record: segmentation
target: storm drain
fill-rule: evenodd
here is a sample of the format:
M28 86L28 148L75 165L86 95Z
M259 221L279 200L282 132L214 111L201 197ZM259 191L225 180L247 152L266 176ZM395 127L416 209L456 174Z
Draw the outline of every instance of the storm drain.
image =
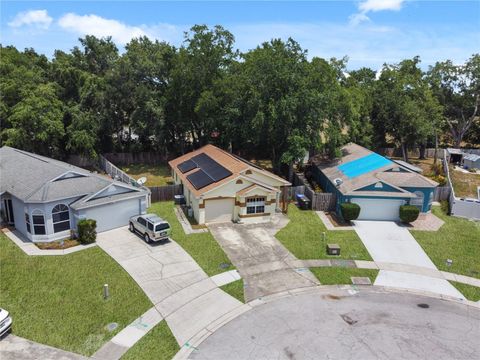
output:
M358 321L353 319L348 315L346 314L342 314L344 315L340 315L341 317L347 324L352 325L356 324Z
M421 303L416 305L420 308L426 309L430 307L428 304L424 303Z

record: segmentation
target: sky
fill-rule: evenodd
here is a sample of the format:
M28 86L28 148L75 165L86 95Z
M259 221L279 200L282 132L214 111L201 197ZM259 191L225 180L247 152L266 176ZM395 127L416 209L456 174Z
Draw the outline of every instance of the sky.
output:
M193 24L221 25L235 35L235 47L242 51L246 51L274 38L292 38L308 51L308 57L336 58L349 57L348 68L355 69L365 66L377 69L385 63L394 63L417 55L421 57L423 67L448 59L461 64L473 54L480 52L480 0L460 1L384 0L334 1L176 1L70 1L1 1L0 6L0 41L3 46L13 45L19 49L31 48L52 58L55 48L67 51L78 45L78 38L90 34L101 37L110 35L121 51L130 39L143 35L179 46L183 40L183 35Z

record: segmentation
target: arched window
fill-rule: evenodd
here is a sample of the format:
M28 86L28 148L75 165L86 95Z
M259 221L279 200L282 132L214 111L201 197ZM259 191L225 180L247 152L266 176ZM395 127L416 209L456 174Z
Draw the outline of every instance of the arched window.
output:
M32 212L32 218L34 234L37 235L44 235L46 234L45 227L45 218L43 212L37 209Z
M53 208L52 213L52 218L53 222L54 232L55 233L68 230L70 229L69 210L67 206L63 204L58 204Z
M236 184L243 184L243 181L240 179L236 181Z
M251 170L246 170L245 174L249 175L253 173L252 172Z

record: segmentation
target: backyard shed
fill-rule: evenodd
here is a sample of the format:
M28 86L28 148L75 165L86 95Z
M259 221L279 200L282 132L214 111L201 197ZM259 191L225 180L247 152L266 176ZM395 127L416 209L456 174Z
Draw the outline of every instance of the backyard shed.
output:
M465 153L463 157L463 167L467 169L480 169L480 155L473 154L469 154Z

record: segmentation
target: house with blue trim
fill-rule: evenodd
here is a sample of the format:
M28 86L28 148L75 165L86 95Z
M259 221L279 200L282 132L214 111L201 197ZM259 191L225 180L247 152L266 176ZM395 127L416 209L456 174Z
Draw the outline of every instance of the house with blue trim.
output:
M408 167L380 155L354 143L350 143L341 148L342 156L330 162L320 159L314 159L313 175L324 191L336 194L336 211L340 214L340 204L346 202L357 203L361 209L358 220L382 220L395 221L399 220L399 206L407 204L417 206L422 214L428 213L431 209L434 190L438 184Z

